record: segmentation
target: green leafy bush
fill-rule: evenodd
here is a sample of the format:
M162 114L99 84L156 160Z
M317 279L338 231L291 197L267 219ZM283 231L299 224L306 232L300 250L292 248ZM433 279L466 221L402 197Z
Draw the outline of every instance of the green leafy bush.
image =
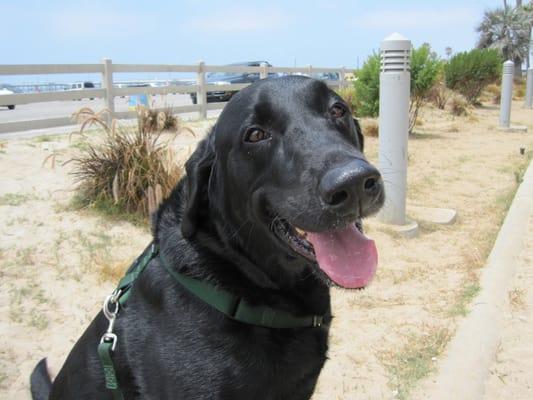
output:
M498 79L501 73L502 61L501 57L496 49L475 49L468 52L457 53L444 67L446 86L462 94L470 104L477 104L480 95L484 87Z
M412 50L410 66L411 72L411 98L410 107L409 130L410 134L416 123L420 107L427 102L431 90L435 84L442 68L442 62L438 57L436 53L431 51L430 45L426 43L417 48Z
M375 53L369 57L360 70L356 72L357 79L354 84L356 93L355 103L356 107L356 114L361 117L367 116L376 117L379 111L379 86L380 64L380 55Z
M442 64L435 53L431 51L429 44L424 44L417 49L414 49L411 56L411 94L410 117L410 130L415 124L419 109L426 101L429 92L435 83L442 68ZM356 115L363 117L367 116L376 117L379 112L379 90L380 58L380 54L374 54L367 59L363 66L357 73L357 80L355 83L356 97L355 95Z

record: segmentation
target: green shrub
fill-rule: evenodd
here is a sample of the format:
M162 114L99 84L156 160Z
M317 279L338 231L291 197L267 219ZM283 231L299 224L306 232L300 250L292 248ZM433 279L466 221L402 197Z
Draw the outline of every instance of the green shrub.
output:
M475 49L468 52L457 53L444 67L446 86L462 94L470 104L477 104L480 95L484 87L498 79L501 73L502 61L501 57L496 49Z
M380 63L380 55L375 53L366 60L366 61L360 70L356 72L357 79L354 83L355 87L356 95L355 103L357 116L364 117L364 116L377 117L379 110L379 85Z
M411 94L410 117L410 129L415 125L419 108L425 103L429 92L435 83L442 67L442 63L431 49L428 44L424 44L417 49L414 49L411 56ZM376 117L379 112L379 90L380 58L380 54L374 54L367 59L363 66L357 73L357 79L355 83L356 96L355 97L356 114L361 117Z
M418 48L412 50L410 66L411 72L411 98L410 107L409 132L410 134L416 123L420 107L427 102L432 88L435 84L442 68L442 63L437 57L436 53L432 52L429 44L425 43Z

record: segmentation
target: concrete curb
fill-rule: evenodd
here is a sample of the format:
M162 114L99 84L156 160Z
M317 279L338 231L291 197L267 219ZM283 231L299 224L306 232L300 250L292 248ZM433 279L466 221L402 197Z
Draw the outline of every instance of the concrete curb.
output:
M456 334L450 343L440 366L438 375L423 383L415 392L413 398L437 400L438 399L470 400L483 399L485 384L501 338L502 315L506 310L508 300L507 295L515 273L516 265L516 258L520 253L524 245L524 237L527 227L528 217L533 211L533 162L531 162L509 210L480 278L481 291L473 301L470 314L460 322Z

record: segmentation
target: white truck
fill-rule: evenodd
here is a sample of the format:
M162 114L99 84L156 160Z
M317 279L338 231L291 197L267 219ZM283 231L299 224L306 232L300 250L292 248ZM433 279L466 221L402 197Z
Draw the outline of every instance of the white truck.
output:
M8 85L0 85L0 95L8 95L13 94L17 92L12 86ZM11 110L15 109L15 105L2 105L4 106Z

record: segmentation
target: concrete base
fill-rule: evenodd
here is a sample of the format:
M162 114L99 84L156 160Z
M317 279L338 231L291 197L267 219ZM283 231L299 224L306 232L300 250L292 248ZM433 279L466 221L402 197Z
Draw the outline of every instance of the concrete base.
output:
M387 224L387 229L389 229L393 232L403 237L408 238L413 238L417 236L419 228L417 222L413 220L406 219L406 224L402 225L397 225Z
M457 216L457 211L452 209L440 208L434 208L418 206L408 205L407 207L407 211L409 215L417 220L433 223L435 224L448 225L455 223Z
M497 130L500 131L514 133L526 133L528 130L526 126L520 126L516 125L518 126L502 127L498 127Z

